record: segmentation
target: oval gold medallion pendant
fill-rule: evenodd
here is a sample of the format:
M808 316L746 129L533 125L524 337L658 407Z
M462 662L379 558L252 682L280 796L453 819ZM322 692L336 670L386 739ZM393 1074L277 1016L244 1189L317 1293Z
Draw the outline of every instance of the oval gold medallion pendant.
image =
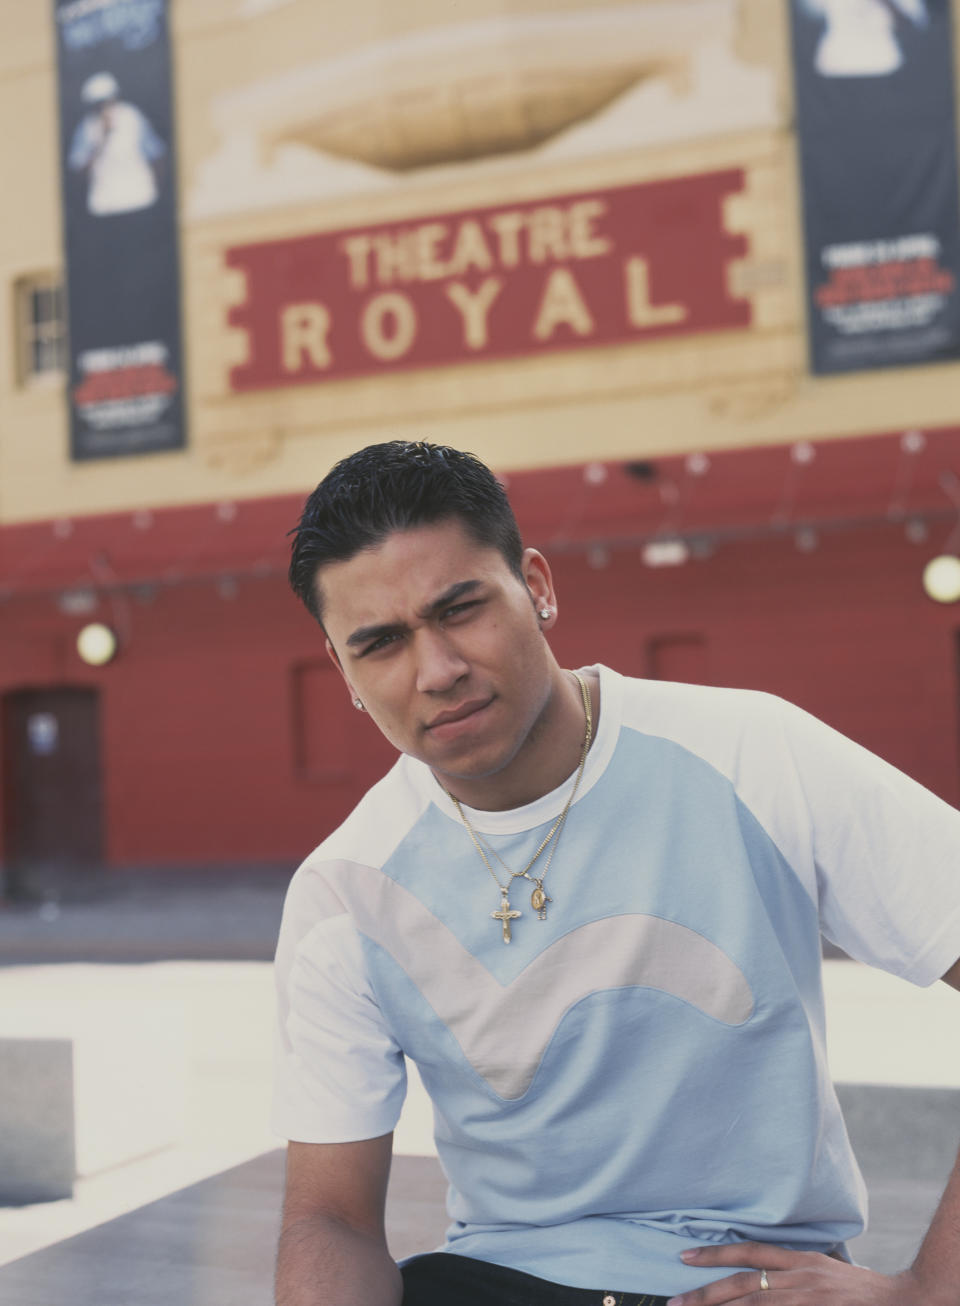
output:
M547 917L546 910L546 905L553 900L546 893L543 888L542 880L536 880L536 886L531 895L531 906L538 914L540 920L545 921Z
M550 896L543 887L543 880L533 880L537 886L530 897L530 905L537 914L541 921L546 921L547 915L547 902L553 902Z

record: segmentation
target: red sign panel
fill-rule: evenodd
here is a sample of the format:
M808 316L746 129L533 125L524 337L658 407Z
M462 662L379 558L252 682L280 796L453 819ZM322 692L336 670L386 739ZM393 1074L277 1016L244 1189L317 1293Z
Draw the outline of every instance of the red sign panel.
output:
M226 262L247 274L247 300L230 311L229 322L248 333L248 361L230 372L235 391L320 381L397 369L425 367L744 326L750 324L750 304L730 296L726 265L747 253L747 240L724 229L723 201L743 189L743 172L727 171L383 225L230 248Z

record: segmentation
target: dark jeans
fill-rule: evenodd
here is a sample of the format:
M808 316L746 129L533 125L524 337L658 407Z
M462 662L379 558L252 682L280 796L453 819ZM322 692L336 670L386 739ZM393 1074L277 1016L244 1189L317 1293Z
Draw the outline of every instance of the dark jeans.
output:
M618 1291L614 1288L582 1289L564 1286L504 1267L452 1253L432 1253L419 1257L402 1267L404 1290L402 1306L665 1306L666 1297Z

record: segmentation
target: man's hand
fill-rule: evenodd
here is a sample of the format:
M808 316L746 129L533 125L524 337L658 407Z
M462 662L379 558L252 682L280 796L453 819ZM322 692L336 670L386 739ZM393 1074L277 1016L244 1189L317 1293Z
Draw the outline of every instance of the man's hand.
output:
M723 1303L740 1303L744 1306L939 1306L938 1298L927 1292L912 1269L889 1277L819 1253L792 1251L772 1244L745 1242L706 1247L681 1254L685 1263L701 1267L748 1267L741 1272L670 1299L669 1306L719 1306ZM762 1288L764 1270L768 1288Z

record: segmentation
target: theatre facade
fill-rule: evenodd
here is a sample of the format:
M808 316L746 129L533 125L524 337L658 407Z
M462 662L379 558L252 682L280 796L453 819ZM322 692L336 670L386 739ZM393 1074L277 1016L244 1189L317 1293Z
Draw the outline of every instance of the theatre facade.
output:
M362 0L321 20L310 0L61 0L29 9L1 0L0 99L32 129L0 141L13 207L0 235L0 273L9 311L0 316L0 853L7 890L69 883L93 869L293 867L391 763L391 750L351 706L315 625L287 590L288 535L306 495L337 459L372 441L422 438L476 451L506 482L526 539L551 559L561 602L555 649L566 666L600 660L631 674L745 687L786 695L956 803L960 797L958 608L924 591L926 564L960 549L960 393L953 31L888 30L865 71L825 20L786 0L645 0L603 6L576 0L470 0L452 12L438 0L390 6ZM911 96L919 76L936 91L917 133L940 153L917 164L939 179L916 212L833 211L822 199L869 154L844 95L872 94L875 115ZM835 115L828 147L815 108L821 90Z

